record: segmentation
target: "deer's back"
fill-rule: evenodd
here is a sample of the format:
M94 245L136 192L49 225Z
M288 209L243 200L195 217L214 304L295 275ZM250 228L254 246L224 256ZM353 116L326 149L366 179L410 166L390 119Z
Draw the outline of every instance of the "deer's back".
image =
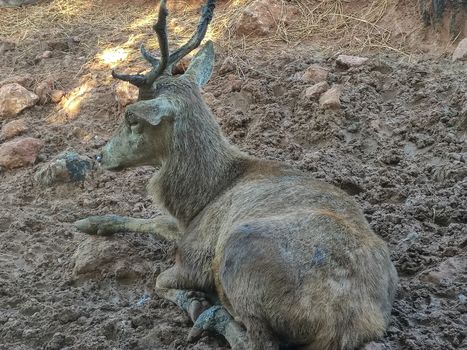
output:
M270 236L277 241L283 241L294 249L300 250L304 243L315 244L326 241L338 251L362 246L385 245L372 231L355 201L343 191L332 185L315 179L282 163L259 160L248 160L244 173L214 201L205 208L193 222L192 227L197 233L197 240L203 237L207 244L216 247L216 251L220 251L228 238L235 233L251 230L252 225L269 226Z

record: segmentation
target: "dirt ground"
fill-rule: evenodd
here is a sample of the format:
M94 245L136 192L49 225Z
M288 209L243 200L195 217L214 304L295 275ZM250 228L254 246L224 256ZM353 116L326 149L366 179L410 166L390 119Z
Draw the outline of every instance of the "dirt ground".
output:
M393 320L384 338L372 344L371 349L443 350L467 348L467 64L451 62L447 55L435 58L425 54L405 55L386 49L365 53L370 62L360 67L343 70L335 64L336 52L321 51L312 45L276 43L247 49L218 46L217 69L203 93L227 137L243 150L255 156L284 161L344 189L358 201L375 232L388 242L401 281L393 311ZM115 84L108 71L117 64L124 71L146 66L134 55L114 63L102 63L105 48L126 43L125 49L136 50L149 29L142 24L113 33L111 25L103 20L97 36L71 21L60 30L52 19L50 28L31 28L13 49L4 52L0 62L0 79L30 72L36 80L32 85L51 77L56 87L65 90L68 103L37 105L19 115L28 121L28 136L40 138L46 143L35 166L0 173L0 350L53 349L190 349L209 350L228 348L223 340L208 335L192 345L184 341L191 326L188 317L172 304L157 297L152 290L156 276L172 264L173 247L148 235L121 233L108 238L86 236L71 226L74 221L91 215L114 214L148 218L160 214L158 206L147 197L145 185L155 170L149 167L127 170L119 173L97 172L83 182L41 187L33 179L37 168L67 149L94 157L119 123L122 111L114 97ZM321 110L317 100L305 98L303 92L309 85L298 77L313 62L329 69L328 83L343 85L341 110ZM124 19L126 24L138 21L138 10L151 15L154 2L141 2L126 5L134 8L134 14ZM106 1L109 22L117 21L118 2ZM52 57L38 61L34 58L45 50L52 50ZM220 66L228 55L235 63L230 69Z

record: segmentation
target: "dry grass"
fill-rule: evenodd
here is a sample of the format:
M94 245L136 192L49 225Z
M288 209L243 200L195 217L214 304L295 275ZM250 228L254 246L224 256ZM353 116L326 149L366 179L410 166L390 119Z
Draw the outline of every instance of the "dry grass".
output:
M394 42L393 31L379 24L385 15L399 4L399 0L389 0L357 1L353 2L341 0L325 1L318 1L296 0L297 5L301 13L297 24L288 33L295 41L301 38L315 38L325 49L334 51L339 50L363 51L375 48L386 48L401 53L405 42Z
M77 38L85 56L71 68L71 74L75 75L82 72L85 65L92 65L93 69L98 69L99 59L105 51L122 48L128 51L129 55L126 64L130 64L135 61L140 62L138 50L139 45L144 42L149 49L157 47L155 36L150 29L156 17L157 11L157 0L143 1L91 0L53 0L49 1L41 1L38 5L15 8L0 9L0 40L16 43L14 66L23 60L33 60L33 53L39 53L47 49L47 44L53 41L61 41L65 42ZM171 15L169 23L170 42L174 47L181 44L190 37L199 19L198 12L200 1L190 2L180 0L169 2ZM233 13L240 13L239 7L244 6L247 0L231 0L220 5L220 11L216 11L216 19L207 34L207 38L216 40L222 36L222 32L227 31L228 23ZM53 73L57 67L49 66L50 72L40 71L43 76Z
M394 27L390 29L380 24L387 13L399 5L400 0L374 0L370 1L330 0L295 0L289 1L279 0L282 6L282 14L276 19L277 31L268 37L260 38L244 38L240 40L231 29L240 16L239 7L228 8L221 14L220 19L216 17L219 35L223 38L222 43L231 49L233 45L236 49L240 47L245 50L254 48L260 45L274 45L280 42L293 46L307 43L326 51L335 51L345 50L352 52L361 52L373 49L388 49L400 53L405 50L406 44L405 39L395 41ZM244 7L252 1L244 1L240 7Z
M242 42L241 38L236 37L232 30L242 11L252 0L232 0L221 2L216 12L215 20L208 33L209 38L221 38L220 42L223 46L252 47L265 42L284 41L292 45L311 40L327 49L352 48L355 52L373 48L391 47L398 51L403 44L395 45L391 40L391 31L378 24L390 8L396 7L400 0L382 0L360 1L338 0L297 0L289 1L281 0L285 12L292 4L299 12L299 16L294 16L294 20L283 21L277 18L277 30L275 34L268 37ZM46 35L71 35L76 32L83 36L95 36L99 45L110 43L115 35L127 31L136 35L146 33L156 14L156 1L131 1L54 0L41 2L39 5L13 9L3 9L0 18L0 38L21 42L25 42ZM196 22L195 9L199 6L199 2L173 1L172 12L176 14L170 22L175 39L182 39L190 35Z
M81 60L71 67L66 68L73 77L80 76L89 66L94 70L108 69L110 65L102 64L102 54L110 50L126 50L125 68L141 70L146 67L140 58L137 49L141 42L145 42L150 50L158 47L150 28L156 16L157 0L120 1L116 0L42 0L38 5L9 9L0 9L0 40L12 41L16 43L15 62L9 66L14 67L22 60L33 59L32 53L43 51L50 40L69 40L76 37L80 39ZM261 47L273 50L285 43L292 47L306 43L327 51L361 52L370 49L389 49L400 53L404 52L404 40L395 41L393 31L381 25L384 16L398 5L400 0L280 0L284 15L276 18L277 30L269 36L244 38L236 35L233 30L244 8L250 4L253 0L230 0L219 2L214 21L208 31L207 38L216 40L222 52L238 58L244 51L255 50ZM190 37L199 17L197 9L204 0L186 1L169 1L172 16L168 18L172 46L178 45ZM53 73L61 68L58 62L56 66L48 65L48 71L37 71L42 77ZM286 15L291 8L296 12L292 17ZM111 68L124 63L115 61Z

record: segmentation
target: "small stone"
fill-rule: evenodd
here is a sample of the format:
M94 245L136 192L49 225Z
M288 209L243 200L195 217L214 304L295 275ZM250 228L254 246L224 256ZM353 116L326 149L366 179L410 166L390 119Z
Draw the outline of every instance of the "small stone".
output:
M307 88L304 93L306 98L314 98L319 96L330 88L329 84L325 81L322 81L312 86Z
M240 91L242 87L242 81L239 79L233 74L229 74L227 77L227 81L228 80L225 86L225 91L226 93L231 92Z
M52 90L50 94L50 98L52 102L57 103L59 103L65 94L66 93L62 90Z
M52 51L48 50L40 54L39 54L35 57L35 61L37 62L42 60L45 59L51 58L53 54Z
M58 320L59 318L60 322L64 324L76 321L81 315L79 311L75 308L64 308L66 309L62 309L58 315Z
M340 85L335 85L331 87L331 88L321 95L319 102L322 109L339 109L341 106L340 100L340 96L342 92L342 86Z
M368 58L355 56L343 55L339 55L336 60L336 63L341 66L348 68L352 67L356 67L360 66L364 64L368 61Z
M467 37L463 39L459 42L459 43L453 54L452 59L452 61L466 61L467 59Z
M384 344L382 344L374 342L371 342L367 344L361 349L364 350L384 350L385 348Z
M48 79L43 81L39 83L35 89L35 93L39 98L39 103L42 104L47 104L51 99L51 94L53 90L54 86L54 82L52 80Z
M19 119L9 122L2 127L0 135L0 139L5 140L7 140L19 135L25 132L29 129L26 123L26 120L22 118L23 119Z
M436 284L440 284L442 279L442 278L441 274L435 271L431 271L424 277L424 281L425 280L432 283Z
M463 294L459 294L458 297L458 299L461 304L465 304L467 301L467 297Z
M46 59L52 57L52 51L46 50L48 51L45 51L36 55L36 57L34 57L34 62L38 63L44 59Z
M115 92L115 96L117 101L119 105L123 107L128 105L137 101L138 97L138 88L126 82L119 82L116 87Z
M15 83L5 85L0 88L0 117L14 117L23 110L36 104L39 98L38 96L24 88L24 87L16 83Z
M88 319L86 316L81 316L77 319L77 323L81 325L85 325L87 323Z
M326 81L328 76L329 72L327 69L323 68L319 65L313 64L306 69L301 78L303 82L312 83L318 83L324 81Z
M44 144L42 140L34 138L26 137L28 138L22 138L7 142L0 145L0 166L6 169L11 169L25 166L34 164L36 160L38 155Z

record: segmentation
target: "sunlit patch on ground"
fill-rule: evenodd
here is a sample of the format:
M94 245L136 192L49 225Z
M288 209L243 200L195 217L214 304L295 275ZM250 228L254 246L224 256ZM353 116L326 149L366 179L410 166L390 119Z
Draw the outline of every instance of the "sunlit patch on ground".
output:
M105 49L102 53L98 55L99 60L104 64L108 65L110 67L115 67L118 62L125 60L128 56L128 51L121 47L114 47L116 48L111 48Z
M79 114L80 108L84 100L89 97L93 88L97 85L95 80L88 80L67 94L61 101L59 105L60 109L48 117L47 120L50 124L57 125L61 125L75 118Z

